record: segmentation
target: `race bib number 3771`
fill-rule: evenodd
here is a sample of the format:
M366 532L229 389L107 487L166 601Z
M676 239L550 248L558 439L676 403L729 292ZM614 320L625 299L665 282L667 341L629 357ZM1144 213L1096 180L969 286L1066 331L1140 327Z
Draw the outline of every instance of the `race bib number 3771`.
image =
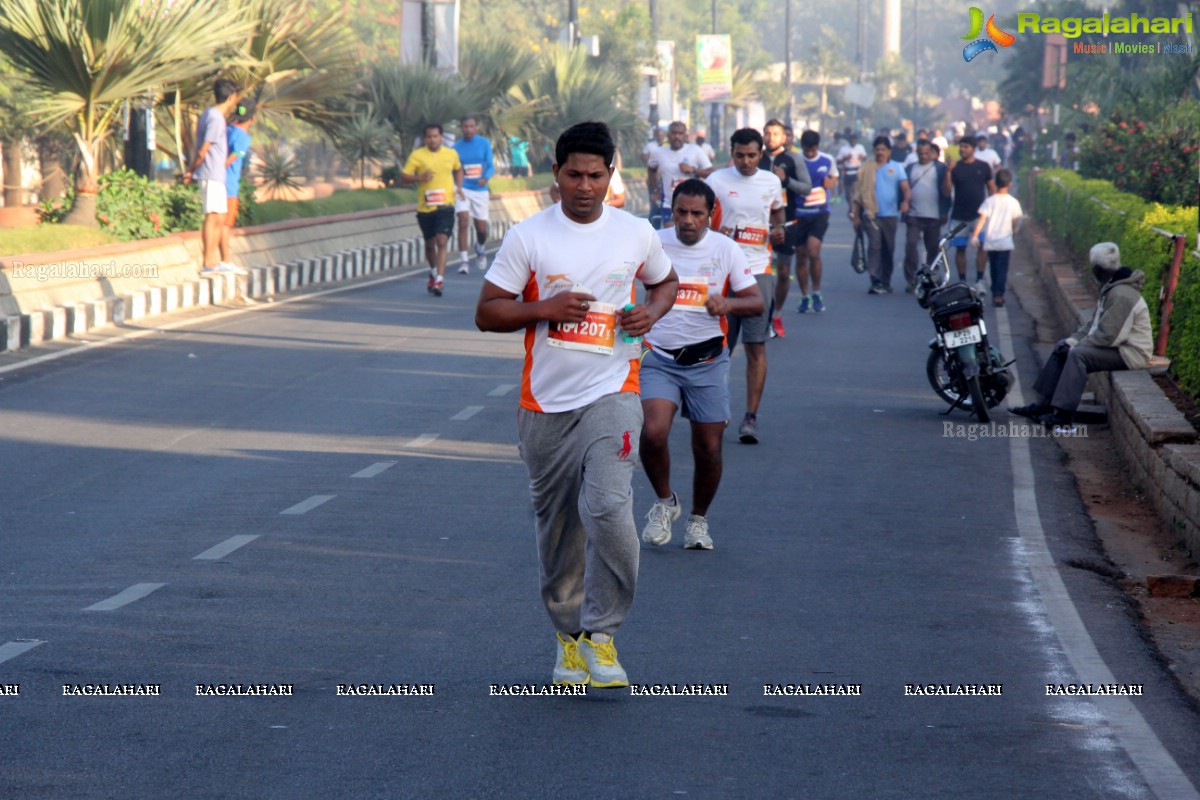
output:
M615 305L593 301L585 319L578 323L549 323L547 343L551 347L595 353L603 355L611 355L614 351L616 322Z
M706 312L706 305L708 298L708 283L706 278L702 276L680 276L679 280L680 284L674 305L676 310Z

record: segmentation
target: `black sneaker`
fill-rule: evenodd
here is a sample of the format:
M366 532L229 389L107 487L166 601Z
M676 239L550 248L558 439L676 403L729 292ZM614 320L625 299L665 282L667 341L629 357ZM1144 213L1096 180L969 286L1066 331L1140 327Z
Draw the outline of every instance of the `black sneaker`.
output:
M1021 406L1015 407L1009 409L1009 413L1019 416L1031 419L1037 419L1052 412L1052 407L1041 403L1032 403Z
M1060 409L1054 408L1048 413L1036 417L1036 421L1048 428L1065 427L1074 427L1073 413Z

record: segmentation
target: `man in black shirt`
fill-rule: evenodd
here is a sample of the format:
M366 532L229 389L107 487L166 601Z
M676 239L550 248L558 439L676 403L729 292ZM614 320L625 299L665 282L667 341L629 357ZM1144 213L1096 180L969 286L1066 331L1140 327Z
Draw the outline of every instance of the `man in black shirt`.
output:
M786 125L778 119L771 119L764 127L764 150L759 169L774 172L786 192L785 221L790 222L794 219L797 198L802 202L812 188L810 175L800 155L788 150ZM776 258L776 278L770 334L771 338L784 336L782 318L773 315L784 308L790 284L792 262L795 254L795 247L784 244L772 244Z
M956 162L948 158L945 181L945 192L953 192L953 202L950 215L952 228L962 222L972 223L978 219L978 210L983 201L996 191L990 166L984 162L975 158L976 138L968 135L959 139L960 160ZM962 235L952 240L951 244L956 247L956 263L959 280L966 281L968 236ZM976 262L976 283L982 286L986 285L985 278L987 262L987 253L980 246Z

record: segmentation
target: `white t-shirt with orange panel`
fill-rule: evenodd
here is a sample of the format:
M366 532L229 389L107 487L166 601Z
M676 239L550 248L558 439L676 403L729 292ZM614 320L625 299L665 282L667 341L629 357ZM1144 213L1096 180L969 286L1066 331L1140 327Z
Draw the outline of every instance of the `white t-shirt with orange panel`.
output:
M712 222L714 230L730 227L732 240L740 245L754 274L772 274L769 238L771 211L785 207L786 196L778 178L774 173L759 169L753 176L744 176L734 167L727 167L710 174L706 180L716 195L717 203Z
M590 224L579 224L566 216L558 203L524 220L508 232L485 279L504 290L521 296L524 302L535 302L565 291L587 291L595 297L585 321L575 324L540 322L527 327L520 405L532 411L554 413L579 409L611 393L638 392L640 343L625 341L616 322L616 311L635 301L634 277L651 286L668 278L672 265L649 221L605 205L600 217Z
M686 143L678 150L673 150L669 144L660 146L651 152L647 166L658 170L662 194L663 205L670 205L674 188L685 180L696 176L692 174L685 174L679 166L687 162L693 169L707 169L714 166L703 150L693 143Z
M686 245L679 241L676 229L671 227L658 232L663 248L673 264L680 281L676 302L670 311L658 321L646 336L647 342L654 348L675 350L726 335L725 317L710 316L705 307L709 297L731 291L737 292L757 285L742 249L730 239L714 231L709 231L694 245Z

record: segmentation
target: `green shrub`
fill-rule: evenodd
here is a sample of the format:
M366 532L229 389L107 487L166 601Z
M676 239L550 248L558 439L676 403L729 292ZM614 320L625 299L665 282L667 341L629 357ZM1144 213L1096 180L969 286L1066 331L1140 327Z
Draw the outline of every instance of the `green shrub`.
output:
M167 195L165 186L153 182L125 168L101 176L96 208L99 225L123 241L154 238L165 234Z
M1158 119L1148 122L1116 115L1082 140L1080 148L1079 169L1083 176L1110 179L1117 190L1127 191L1151 201L1177 205L1189 205L1196 202L1196 162L1200 152L1200 102L1189 101L1169 110Z
M197 185L179 183L167 186L164 193L165 226L162 233L200 230L203 222L202 206Z

